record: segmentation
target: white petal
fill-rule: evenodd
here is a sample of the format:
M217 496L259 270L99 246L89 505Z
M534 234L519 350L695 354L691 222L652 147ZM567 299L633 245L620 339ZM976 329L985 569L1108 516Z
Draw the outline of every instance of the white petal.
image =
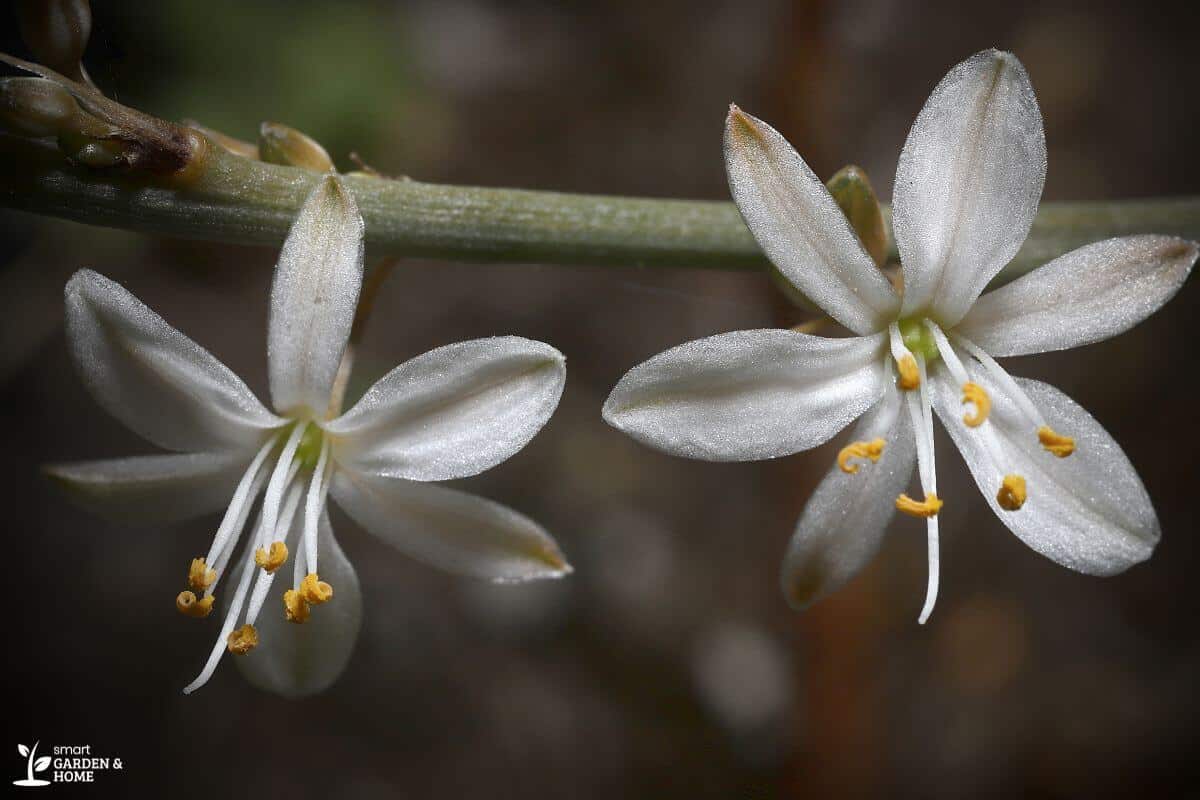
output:
M886 335L833 339L774 329L732 332L689 342L660 354L630 370L615 387L602 408L605 421L643 443L675 455L715 461L741 461L780 457L822 444L868 409L882 393Z
M220 510L228 505L248 460L244 454L218 453L192 453L133 457L52 465L44 466L44 471L64 488L72 500L81 507L111 520L147 524L180 521Z
M1139 235L1105 240L1071 251L1005 286L982 296L956 329L993 356L1012 356L1070 348L1102 340L1132 328L1164 305L1184 284L1200 251L1197 243L1166 235Z
M354 472L336 469L330 493L352 519L374 535L414 558L450 572L502 582L521 582L536 579L561 577L572 572L555 542L540 526L511 509L481 497L431 484Z
M262 611L255 623L260 642L256 650L233 659L242 673L254 686L288 697L308 696L323 691L335 682L349 661L361 627L362 605L360 585L354 569L336 541L326 512L322 514L319 529L319 577L333 587L334 595L330 601L312 607L309 619L303 624L288 622L284 615L283 593L292 586L288 581L277 579ZM298 546L292 557L300 557ZM290 565L281 572L290 572Z
M831 316L856 333L865 334L883 329L895 316L900 300L865 250L853 228L825 186L781 134L765 123L732 106L727 119L724 144L727 173L732 196L744 219L765 254L796 287Z
M65 289L66 331L71 354L82 379L101 406L139 435L166 449L184 451L249 450L257 446L268 432L284 422L266 410L245 384L216 358L171 326L119 285L90 270L81 270L72 277Z
M1090 414L1057 389L1039 381L1015 379L1055 431L1075 438L1076 451L1067 458L1057 458L1040 447L1034 425L978 364L972 361L966 364L972 381L983 387L992 399L991 415L977 429L964 426L960 388L944 368L934 371L934 407L961 452L981 492L998 517L1028 546L1063 566L1088 574L1113 575L1149 557L1161 535L1159 525L1149 498L1137 474L1119 446ZM1017 473L1026 480L1027 500L1016 512L1002 509L996 499L1004 477Z
M274 407L281 412L308 413L317 418L326 416L331 390L350 334L362 281L364 224L351 192L335 175L329 175L320 180L305 202L284 243L275 272L270 307L268 350L270 385Z
M904 277L903 315L929 310L944 327L958 322L989 281L1014 256L1029 232L1042 190L1046 168L1046 151L1041 115L1024 66L1011 54L990 50L975 55L951 69L930 96L911 129L899 162L894 191L893 224Z
M565 359L559 351L541 342L510 336L462 342L432 350L399 366L377 382L349 412L324 427L335 436L335 456L340 463L375 473L414 480L431 481L472 476L505 460L524 447L547 422L557 405L566 379Z
M885 440L884 452L877 463L864 460L858 463L858 473L847 474L835 463L807 503L789 545L781 573L781 584L789 604L797 610L803 610L842 586L862 569L876 555L888 524L894 515L896 496L905 490L911 478L916 460L915 438L898 390L891 386L877 404L861 418L850 435L850 440L869 442L879 437Z

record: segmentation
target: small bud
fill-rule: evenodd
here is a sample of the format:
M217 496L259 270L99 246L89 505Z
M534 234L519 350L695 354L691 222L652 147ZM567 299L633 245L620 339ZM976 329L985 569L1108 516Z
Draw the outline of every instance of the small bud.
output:
M78 105L68 91L52 81L34 77L9 77L0 79L0 128L15 135L32 138L55 136L76 120L80 113Z
M90 167L101 168L112 167L127 163L131 145L118 139L97 139L72 131L60 133L58 140L59 149L72 160Z
M73 79L90 83L80 62L89 40L92 22L90 6L87 0L23 0L19 6L19 20L22 37L37 61Z
M257 160L259 156L258 149L255 145L225 134L220 131L203 125L192 119L184 119L183 124L201 133L213 143L233 154Z
M879 202L865 172L859 167L850 164L840 170L825 184L847 218L877 266L882 266L886 261L888 253L888 239Z
M264 122L260 128L258 147L261 160L268 163L294 166L317 172L328 172L334 168L333 162L324 148L312 138L297 130L278 123Z

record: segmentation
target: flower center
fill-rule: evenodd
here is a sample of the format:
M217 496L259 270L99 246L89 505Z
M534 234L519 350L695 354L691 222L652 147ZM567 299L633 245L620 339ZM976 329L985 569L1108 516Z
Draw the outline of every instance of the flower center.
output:
M920 355L929 363L939 358L939 351L936 340L922 318L911 317L899 321L898 326L904 345L915 355Z

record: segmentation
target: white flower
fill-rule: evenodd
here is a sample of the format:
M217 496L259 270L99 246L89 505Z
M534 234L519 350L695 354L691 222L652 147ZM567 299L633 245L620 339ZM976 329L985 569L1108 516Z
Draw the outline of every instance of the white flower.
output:
M89 389L106 410L142 437L176 453L49 467L83 505L118 519L165 523L228 507L210 547L188 570L189 587L176 601L187 616L208 616L218 587L225 601L225 622L206 666L184 692L194 691L210 678L225 649L244 654L262 638L261 650L238 661L253 683L287 695L317 692L333 682L348 660L360 623L361 601L356 574L334 539L325 507L327 491L358 524L410 556L454 572L506 583L566 575L570 569L552 538L533 521L486 499L429 483L477 474L513 456L542 428L556 407L565 382L564 356L546 344L514 336L456 343L421 355L387 373L344 415L334 389L354 316L363 273L363 224L352 196L337 177L329 175L309 195L283 246L272 287L268 343L270 389L276 413L269 412L234 373L112 281L88 270L77 272L66 288L67 334L75 364ZM278 569L291 553L293 563L286 589L259 618ZM261 494L258 522L242 536L252 507Z
M895 508L928 521L930 576L922 623L931 612L938 589L938 498L931 415L936 410L993 511L1024 543L1060 564L1088 574L1111 575L1149 557L1161 533L1149 497L1121 449L1089 414L1051 385L1010 377L993 358L1059 350L1102 340L1133 327L1168 301L1182 285L1197 257L1197 244L1166 236L1135 236L1104 241L1077 249L980 298L983 288L1018 251L1033 222L1045 175L1046 158L1042 120L1026 71L1013 55L992 50L977 54L952 69L936 87L910 131L896 173L893 220L905 288L900 296L873 263L827 189L777 131L731 106L726 129L726 164L733 198L762 249L788 280L856 336L828 339L786 330L739 331L687 343L639 364L622 378L603 407L605 420L646 444L682 456L723 462L772 458L816 447L859 418L848 445L806 506L786 556L781 583L792 606L803 608L841 586L873 556ZM915 501L905 494L915 462L924 498Z

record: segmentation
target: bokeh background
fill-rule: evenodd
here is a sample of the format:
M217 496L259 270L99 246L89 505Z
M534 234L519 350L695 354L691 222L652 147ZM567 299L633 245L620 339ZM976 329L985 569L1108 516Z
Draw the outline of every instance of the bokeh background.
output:
M569 581L498 588L440 574L388 550L335 511L334 523L363 583L366 608L362 639L342 680L323 696L292 703L251 689L229 663L198 696L179 694L206 658L214 628L181 620L171 605L189 558L206 546L216 519L154 530L123 529L73 510L37 473L39 463L151 452L94 405L70 369L61 329L61 285L84 265L118 280L266 394L265 329L272 251L156 238L0 211L0 412L4 420L5 717L12 742L82 743L127 765L93 787L130 796L389 797L1164 797L1196 786L1200 631L1196 618L1198 433L1195 372L1200 290L1193 283L1157 316L1120 338L1075 352L1009 361L1015 374L1052 380L1092 412L1125 448L1156 502L1165 537L1152 560L1110 580L1074 575L1029 551L994 519L939 431L940 481L944 486L942 599L928 626L915 624L925 586L924 526L898 520L877 563L840 593L803 616L789 612L776 585L779 562L802 504L832 461L835 445L767 464L707 464L666 457L617 434L599 419L601 401L625 369L678 342L727 330L791 324L796 317L761 275L408 261L385 284L360 358L360 387L406 358L451 341L510 332L550 342L568 355L569 381L559 412L532 444L506 464L460 485L529 513L555 533L577 570ZM96 3L87 68L121 102L251 139L261 119L284 121L320 139L346 170L353 150L381 171L433 181L666 197L727 198L720 148L723 115L730 100L777 125L823 177L850 161L865 167L885 199L905 133L929 91L951 65L989 45L1014 50L1029 70L1043 109L1049 150L1048 201L1198 193L1195 21L1180 6L805 0L317 2L313 0ZM0 26L5 51L23 53L8 6ZM19 778L24 762L12 753L5 770Z

